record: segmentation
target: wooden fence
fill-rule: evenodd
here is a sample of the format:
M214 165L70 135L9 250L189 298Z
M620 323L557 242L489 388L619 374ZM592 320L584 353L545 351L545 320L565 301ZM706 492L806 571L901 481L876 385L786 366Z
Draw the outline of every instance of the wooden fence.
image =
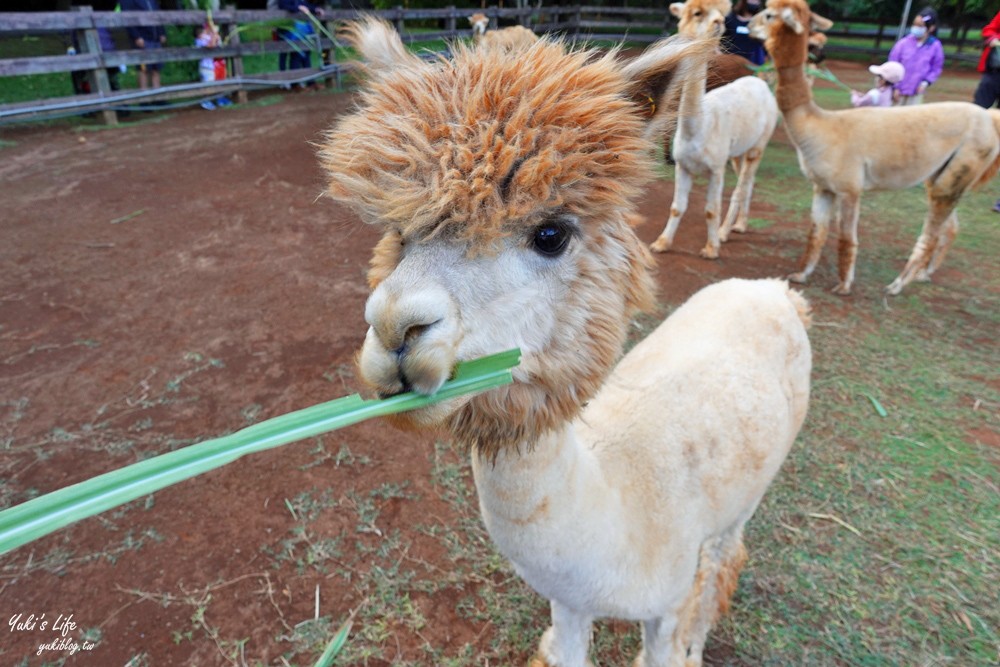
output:
M327 36L315 35L317 49L328 55L316 68L244 74L243 58L256 55L288 53L301 48L283 41L241 42L238 26L292 19L287 12L226 9L211 15L225 39L224 45L209 51L191 47L170 47L149 51L139 49L103 51L97 29L119 30L137 26L200 26L207 20L205 11L97 12L83 6L72 12L0 13L0 37L33 34L76 35L79 53L22 58L0 59L0 77L85 71L92 93L0 106L0 124L94 111L101 112L106 123L117 123L116 108L185 99L209 99L223 95L233 95L245 102L248 91L309 80L330 79L340 88L344 76L354 68L350 62L337 62L337 51ZM490 18L491 27L521 23L540 33L555 33L581 40L652 42L670 33L676 21L662 8L568 6L564 7L489 8L395 9L370 12L393 23L406 42L471 37L467 16L481 11ZM227 78L216 82L173 85L145 91L112 91L106 69L155 63L199 60L208 57L228 59ZM874 40L873 47L828 46L828 52L861 52L874 56L886 53L895 36L892 27L853 29L846 23L846 28L827 32L830 37L861 37ZM322 18L330 33L335 33L335 23L358 16L356 10L331 10ZM951 60L973 61L978 53L948 55ZM416 30L414 23L421 22L422 28Z

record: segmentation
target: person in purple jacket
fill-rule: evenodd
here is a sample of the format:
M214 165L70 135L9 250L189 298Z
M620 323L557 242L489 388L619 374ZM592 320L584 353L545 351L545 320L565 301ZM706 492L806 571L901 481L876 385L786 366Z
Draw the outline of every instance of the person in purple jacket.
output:
M944 56L942 44L935 34L939 17L934 9L927 7L920 11L913 21L909 34L897 42L890 52L888 60L901 63L905 69L905 76L895 87L898 105L922 104L924 92L940 77L943 68Z

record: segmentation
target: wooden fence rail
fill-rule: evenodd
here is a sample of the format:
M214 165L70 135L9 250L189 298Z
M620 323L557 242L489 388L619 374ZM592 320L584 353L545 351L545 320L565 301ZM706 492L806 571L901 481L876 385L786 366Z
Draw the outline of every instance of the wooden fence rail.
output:
M338 87L354 66L349 62L337 62L335 45L323 35L314 36L316 48L330 55L319 67L305 70L271 71L249 76L244 75L243 57L287 53L301 48L283 41L241 42L239 26L286 22L295 17L285 12L227 9L211 14L226 40L223 46L208 51L194 47L171 47L150 51L136 49L103 51L97 33L98 29L118 30L140 26L200 26L208 18L205 11L97 12L83 6L72 12L0 12L0 38L28 35L76 35L79 53L0 59L0 86L3 77L86 71L92 93L13 104L0 104L0 124L99 110L108 124L118 122L114 109L133 104L199 98L233 94L245 102L247 91L316 79L332 79ZM559 33L578 40L653 42L672 32L675 23L672 16L661 8L570 6L535 8L459 8L454 6L440 9L391 9L369 12L393 23L406 42L464 38L472 36L466 18L477 11L487 14L493 27L515 23L528 26L540 33ZM229 59L228 78L220 82L173 85L147 91L111 91L106 72L107 68L169 62L195 61L208 57ZM828 46L828 52L884 54L895 35L893 26L859 28L846 23L844 29L827 32L830 37L861 37L874 40L874 46ZM330 33L334 33L336 22L357 17L356 10L329 10L322 19ZM437 23L443 30L406 30L417 21ZM949 60L974 61L979 53L948 54ZM964 45L966 41L945 39L945 43Z

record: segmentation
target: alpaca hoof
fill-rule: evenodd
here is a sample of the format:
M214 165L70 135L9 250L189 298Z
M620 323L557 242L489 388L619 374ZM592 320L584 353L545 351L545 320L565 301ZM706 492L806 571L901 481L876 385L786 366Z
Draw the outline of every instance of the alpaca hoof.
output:
M708 244L699 252L700 256L706 259L717 259L719 256L719 252L718 248L711 246L713 245Z
M915 276L914 280L917 282L931 282L931 274L926 270L919 270Z
M832 291L833 294L841 296L849 296L851 293L851 286L843 283L839 283Z
M885 292L887 295L894 296L898 295L902 292L903 285L901 280L898 278L885 288Z
M661 236L656 239L650 246L651 252L661 253L665 253L670 249L671 245L671 241Z
M720 243L726 243L728 240L729 236L729 232L727 231L720 230L719 235L719 239Z
M736 223L730 230L735 233L743 234L747 232L748 226L746 222L741 223Z
M787 276L787 279L791 282L798 284L805 284L807 281L807 274L803 272L797 272L799 273L794 273Z

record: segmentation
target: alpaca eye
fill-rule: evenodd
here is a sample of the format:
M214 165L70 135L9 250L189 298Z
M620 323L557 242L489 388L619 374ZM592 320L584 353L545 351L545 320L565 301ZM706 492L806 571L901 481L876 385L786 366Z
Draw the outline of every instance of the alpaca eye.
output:
M563 222L553 221L538 226L533 232L532 245L535 250L544 256L555 257L561 254L565 250L572 235L572 228Z

